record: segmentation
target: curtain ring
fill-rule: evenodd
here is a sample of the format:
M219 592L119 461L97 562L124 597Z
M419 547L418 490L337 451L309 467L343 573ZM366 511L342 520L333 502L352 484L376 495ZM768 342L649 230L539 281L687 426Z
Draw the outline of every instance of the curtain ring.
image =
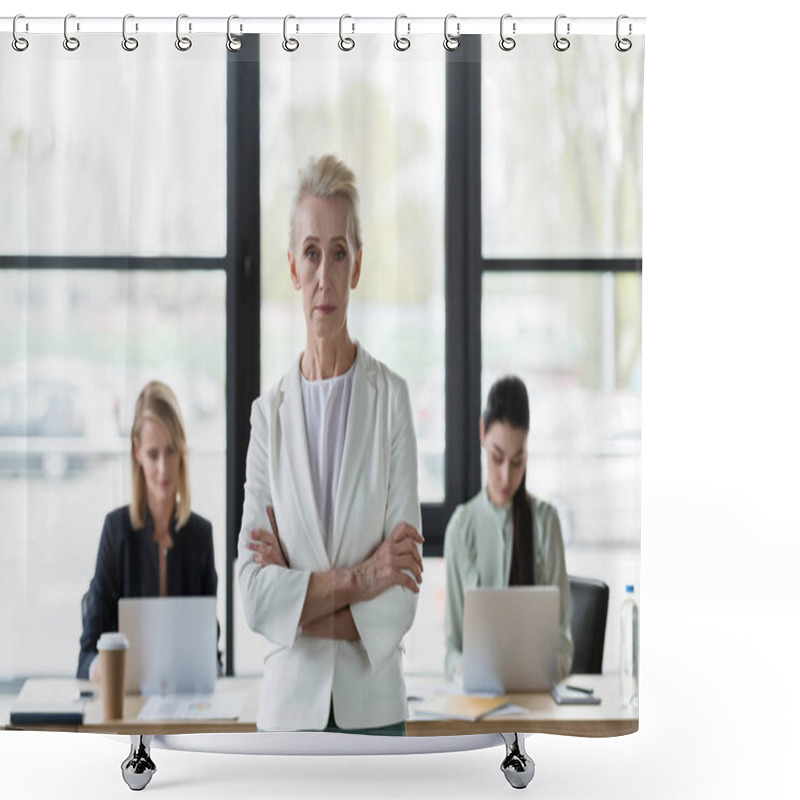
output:
M176 40L175 45L177 49L183 52L188 51L192 46L192 42L190 38L185 36L182 36L180 30L180 23L182 19L188 18L188 14L179 14L176 19ZM191 23L188 28L191 32Z
M234 19L239 19L238 15L232 15L228 17L227 26L227 41L226 46L229 51L234 52L238 52L243 46L242 39L232 35L231 24Z
M616 25L616 37L615 48L620 52L628 52L632 47L632 43L630 39L626 38L621 38L620 33L620 24L623 19L629 19L627 15L621 15L617 18ZM630 23L628 23L628 35L632 34L632 27Z
M457 18L455 14L449 14L445 17L444 24L444 38L443 45L446 50L451 51L458 49L460 43L458 36L460 33L460 23L456 22L456 36L450 35L448 31L448 23L450 19L455 19Z
M516 46L516 42L513 36L506 36L504 33L504 24L506 19L512 19L512 14L503 14L500 20L500 38L499 47L506 52L513 50ZM516 24L512 22L512 33L516 34Z
M28 48L29 42L26 38L18 36L17 25L19 19L25 19L24 15L19 14L13 17L12 32L12 48L18 52L23 52Z
M343 23L345 19L353 19L349 14L343 14L339 20L339 39L338 46L343 51L351 51L355 46L354 40L350 37L343 37ZM355 24L351 22L353 34L355 31Z
M68 28L68 23L70 19L74 19L77 15L70 13L65 16L64 21L64 36L63 47L68 51L72 52L78 49L80 45L80 41L75 37L69 35Z
M411 45L410 39L406 37L400 37L399 32L399 21L402 19L407 19L407 15L401 14L395 18L394 32L395 36L394 47L399 51L405 51L409 49ZM410 34L410 23L407 23L407 33Z
M556 50L563 52L569 49L571 43L567 38L559 36L558 29L558 24L560 19L566 19L566 15L560 14L555 17L554 28L554 37L555 37L553 45ZM570 24L568 21L566 32L568 36L570 32Z
M283 26L283 39L282 46L285 51L292 52L296 51L299 47L299 41L295 38L289 38L287 34L288 26L288 21L297 18L291 15L287 15L284 19Z
M134 15L128 14L123 17L122 28L122 41L121 45L124 50L131 52L137 49L139 45L139 43L137 39L128 35L127 30L127 21L130 19L134 19ZM138 31L138 24L136 28Z

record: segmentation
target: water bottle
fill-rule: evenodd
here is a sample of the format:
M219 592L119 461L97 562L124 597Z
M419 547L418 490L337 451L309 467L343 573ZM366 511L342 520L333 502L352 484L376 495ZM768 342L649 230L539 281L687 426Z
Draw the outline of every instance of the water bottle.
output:
M623 708L638 708L638 651L639 647L638 620L638 606L633 594L635 586L628 584L626 588L625 598L621 606L620 669L620 692L621 704Z

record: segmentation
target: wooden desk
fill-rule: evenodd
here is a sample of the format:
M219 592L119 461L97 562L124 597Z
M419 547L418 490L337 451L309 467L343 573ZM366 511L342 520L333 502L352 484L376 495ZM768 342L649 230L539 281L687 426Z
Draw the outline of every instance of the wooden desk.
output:
M512 716L491 717L476 721L415 719L406 723L407 736L433 736L515 732L520 733L545 733L586 737L604 737L625 735L638 731L638 710L622 709L620 705L619 680L618 675L576 675L571 678L577 684L593 688L596 696L601 698L600 705L558 705L548 692L528 694L508 694L510 704L525 708L528 713ZM407 682L413 686L413 678L409 678Z
M535 768L533 761L525 751L523 734L536 732L587 737L618 736L638 731L638 712L619 708L618 676L574 676L575 682L592 687L601 700L599 705L557 705L549 693L508 695L510 702L525 709L523 713L486 718L474 722L449 719L413 719L406 722L407 737L353 737L353 739L386 740L381 744L392 748L385 752L413 752L426 736L425 746L431 744L434 752L439 747L435 737L463 736L473 742L500 734L506 746L506 755L500 769L514 788L525 788L533 777ZM258 690L260 679L225 678L218 680L217 689L244 692L246 696L239 718L234 720L167 720L141 721L136 718L147 699L140 696L125 697L124 719L107 723L102 721L102 704L99 696L85 703L83 724L26 725L25 730L81 732L130 735L131 751L121 765L122 777L131 789L140 790L147 786L157 769L149 751L154 736L208 733L257 733ZM74 679L34 679L26 682L19 697L28 701L67 700L77 697L82 690L92 688L88 682ZM445 679L407 675L406 680L408 693L419 695L423 686L426 696L432 696L438 687L447 689ZM337 733L260 733L264 737L305 737L302 753L307 752L309 736L350 739ZM19 730L23 728L8 724L10 710L15 699L5 696L1 712L2 728ZM360 752L363 745L356 744L350 752ZM249 741L261 744L262 740L247 737ZM224 750L224 743L215 746Z
M514 732L521 733L544 733L590 737L601 737L625 735L639 730L637 711L620 709L617 675L575 676L575 682L592 687L601 699L601 705L557 705L549 693L509 695L510 702L527 710L526 714L490 718L474 722L455 720L416 719L406 722L407 736L439 736ZM222 678L217 682L220 690L246 691L247 698L240 716L237 720L186 720L138 721L137 716L147 699L140 696L126 696L123 720L105 723L102 718L102 704L99 696L86 704L83 725L57 725L25 726L26 730L60 731L133 735L161 735L195 733L256 732L259 678ZM65 699L76 696L83 689L92 688L88 682L75 679L31 679L26 683L20 696L28 699L59 698ZM12 701L3 703L2 727L11 730L21 729L8 723ZM409 692L414 692L415 676L406 676ZM436 685L437 679L426 679L425 686ZM438 682L444 687L444 678Z
M97 733L131 735L161 735L195 733L256 732L256 727L259 679L222 678L217 681L218 688L224 690L246 691L247 697L239 719L193 721L185 720L139 721L137 717L148 698L140 695L126 695L124 703L124 719L104 723L100 689L88 681L75 679L29 679L25 684L18 698L32 701L41 701L45 699L66 699L77 697L82 690L95 689L97 696L87 702L84 708L84 723L79 725L59 724L35 725L24 725L25 730ZM9 715L13 702L3 708L2 727L8 730L20 730L24 728L9 724Z

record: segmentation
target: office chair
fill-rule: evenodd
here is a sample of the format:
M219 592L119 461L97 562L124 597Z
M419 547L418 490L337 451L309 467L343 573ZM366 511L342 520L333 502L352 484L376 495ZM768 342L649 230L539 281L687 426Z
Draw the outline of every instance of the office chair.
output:
M609 597L609 586L604 582L596 579L568 576L569 580L572 609L572 618L571 629L574 646L572 672L578 674L601 674L602 666Z

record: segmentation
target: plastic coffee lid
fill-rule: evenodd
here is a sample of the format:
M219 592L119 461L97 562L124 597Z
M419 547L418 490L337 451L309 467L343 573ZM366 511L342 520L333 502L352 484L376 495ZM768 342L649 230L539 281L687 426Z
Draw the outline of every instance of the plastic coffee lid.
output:
M122 633L116 632L107 632L102 634L97 643L97 647L98 651L103 650L118 650L127 649L129 646L128 638Z

